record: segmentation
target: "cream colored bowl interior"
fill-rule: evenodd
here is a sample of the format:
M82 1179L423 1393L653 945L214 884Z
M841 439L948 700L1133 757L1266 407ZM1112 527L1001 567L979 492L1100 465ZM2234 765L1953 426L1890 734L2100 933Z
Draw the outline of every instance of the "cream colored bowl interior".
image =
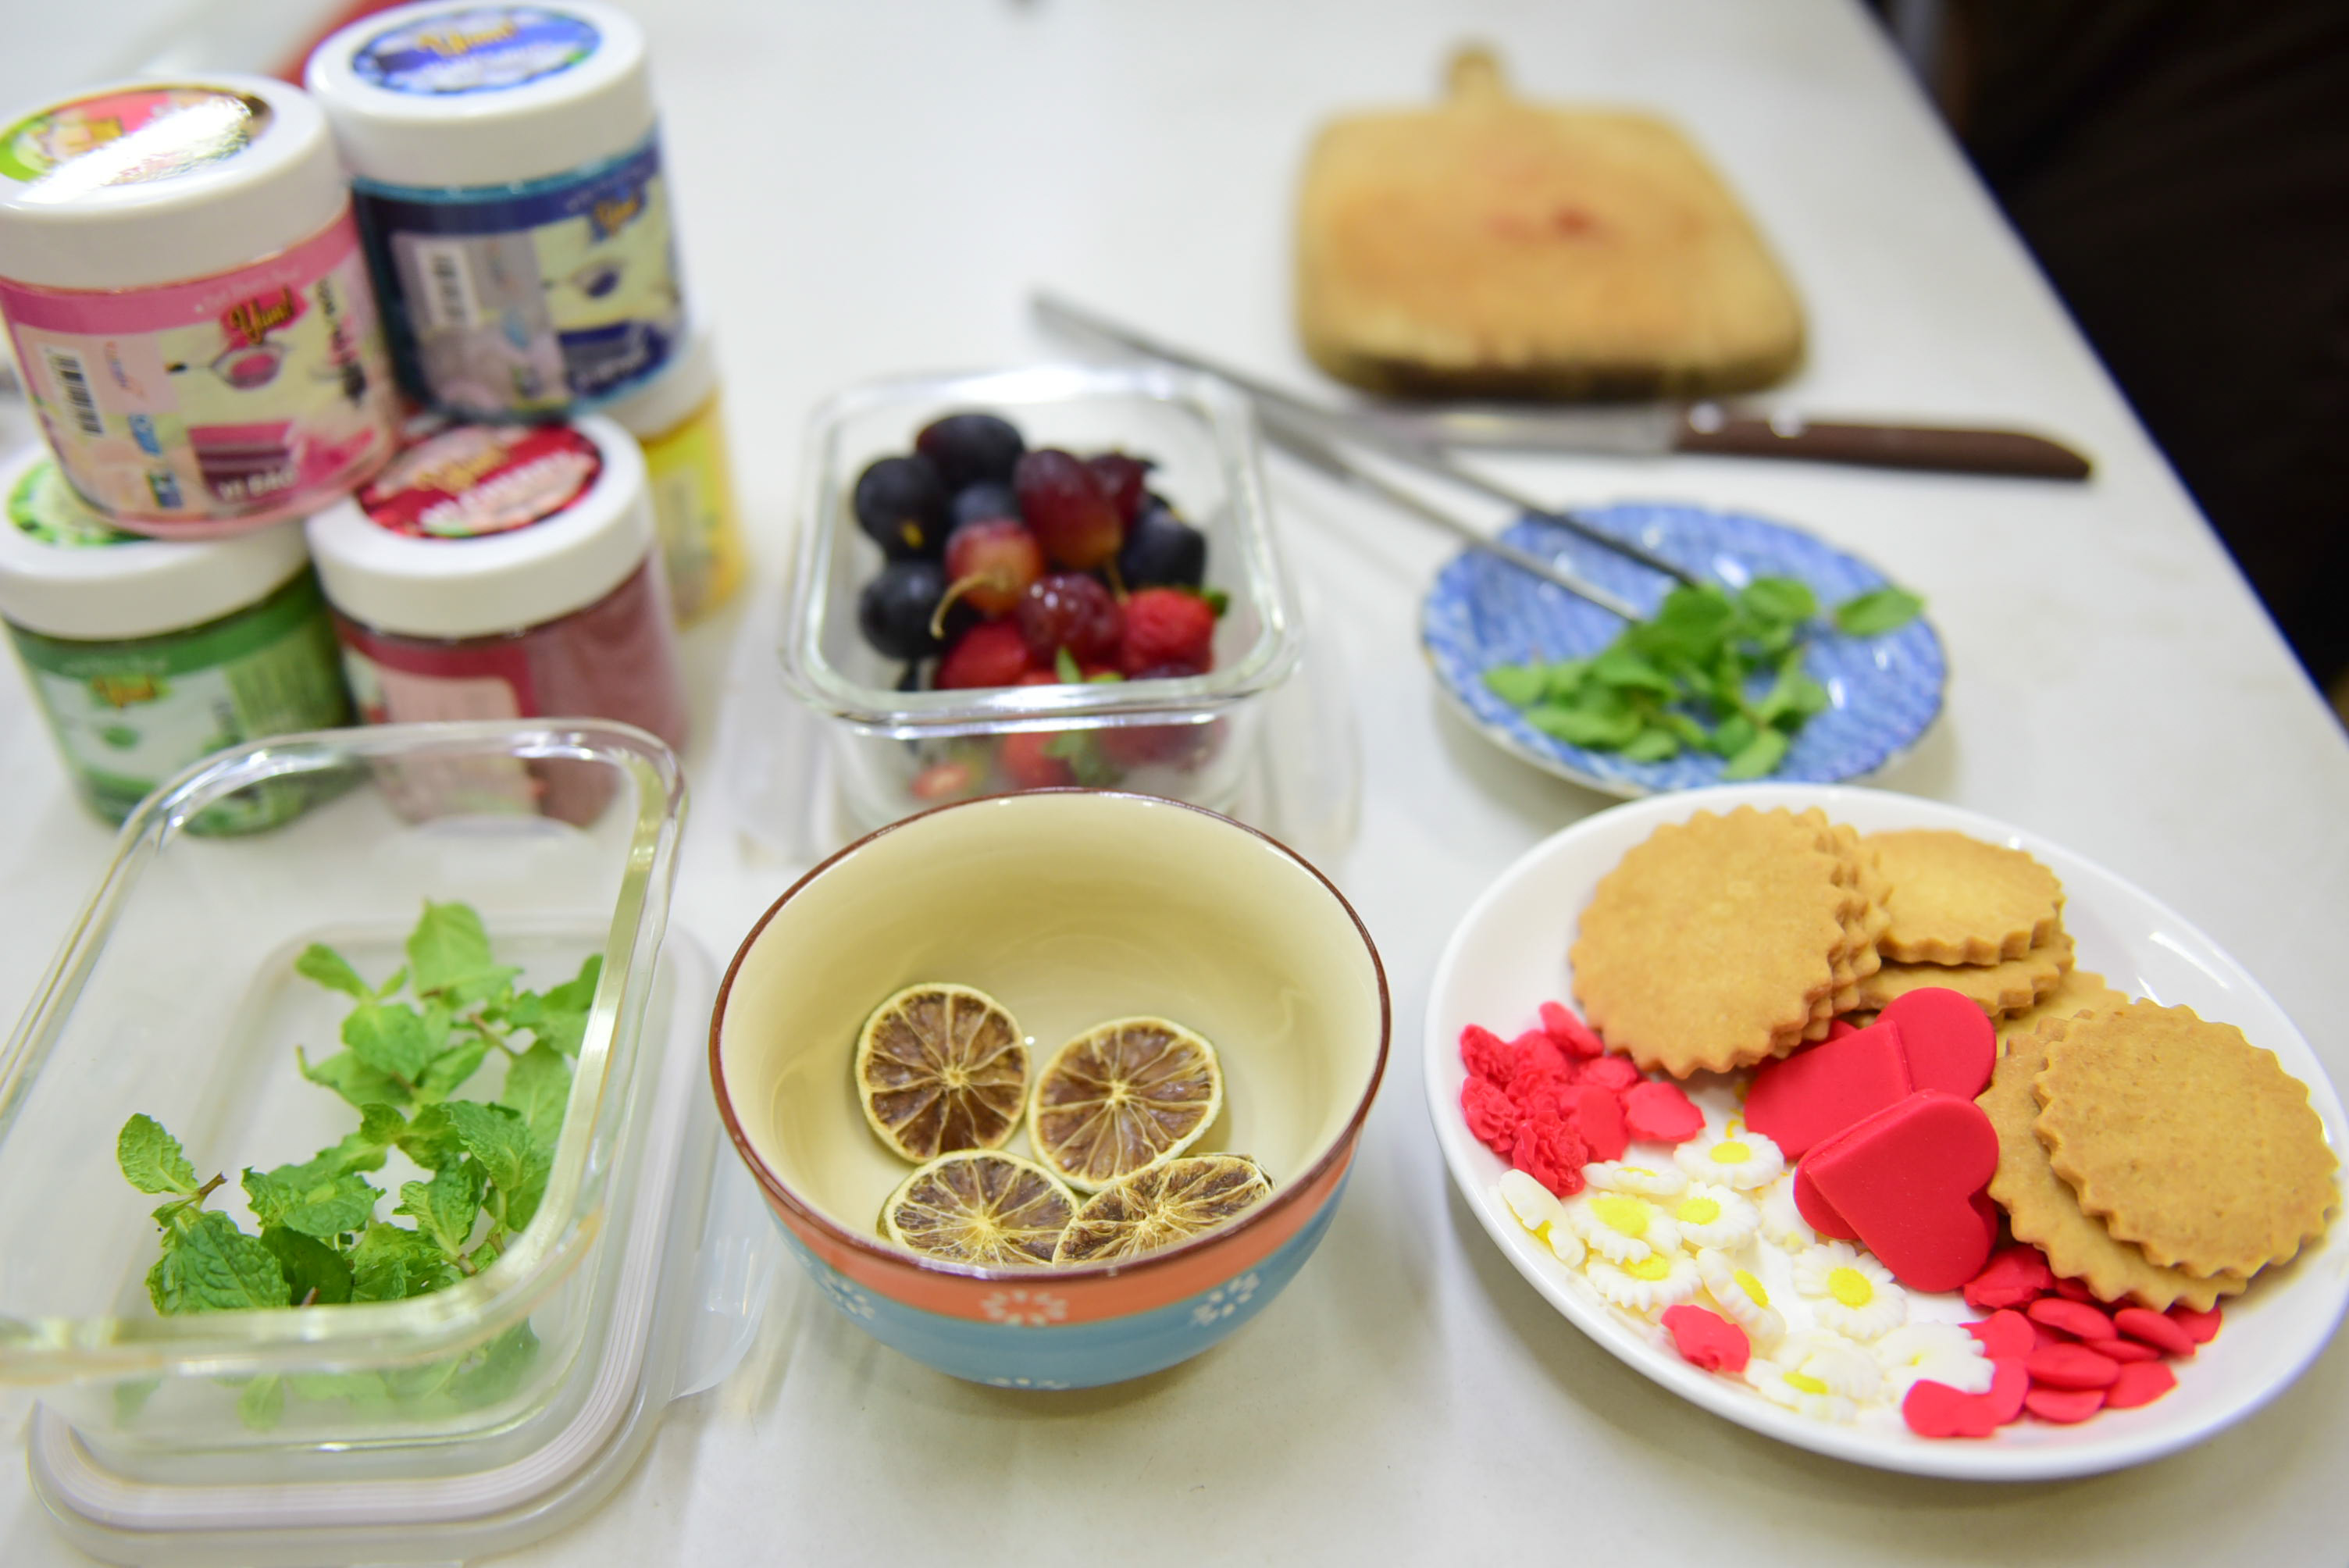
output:
M746 1140L792 1194L854 1233L874 1236L881 1204L910 1170L866 1126L851 1078L854 1044L870 1010L897 989L925 980L974 985L1003 1003L1030 1038L1035 1068L1086 1026L1119 1016L1154 1013L1190 1026L1216 1045L1226 1077L1226 1109L1197 1147L1255 1156L1278 1189L1301 1175L1343 1135L1377 1069L1384 1016L1377 960L1350 914L1320 879L1280 848L1217 817L1164 801L1119 795L1041 794L986 800L929 815L879 834L819 872L780 907L740 958L720 1019L719 1054L727 1089ZM1025 1129L1007 1147L1027 1151Z

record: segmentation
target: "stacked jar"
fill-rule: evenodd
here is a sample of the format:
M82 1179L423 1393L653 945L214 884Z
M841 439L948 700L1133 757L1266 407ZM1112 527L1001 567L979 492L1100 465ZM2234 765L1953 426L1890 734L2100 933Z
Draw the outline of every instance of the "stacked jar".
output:
M681 751L688 723L670 614L664 595L644 461L635 440L608 420L586 416L569 425L455 425L414 444L354 498L310 520L309 546L335 615L348 683L367 722L592 716L634 723ZM388 781L399 806L417 817L465 810L531 810L580 823L602 810L607 777L542 762L489 778L408 775Z
M396 398L347 187L324 117L301 91L261 77L224 77L127 83L52 103L0 129L0 304L27 390L61 471L82 499L117 526L160 537L208 538L305 514L347 491L385 462L394 446Z
M655 487L678 618L693 620L731 591L740 550L715 426L715 360L688 326L643 33L628 15L592 0L552 0L541 5L419 4L380 13L336 32L313 55L305 78L329 118L347 164L403 378L427 406L459 420L548 419L603 407L656 449L656 460L688 480Z
M93 812L119 823L148 792L212 751L254 738L348 723L349 705L336 668L336 640L304 546L302 525L291 521L202 542L157 542L114 529L85 507L47 453L36 449L0 472L0 614L78 791ZM272 780L219 801L189 825L193 831L238 831L270 826L295 813L308 799L307 786Z

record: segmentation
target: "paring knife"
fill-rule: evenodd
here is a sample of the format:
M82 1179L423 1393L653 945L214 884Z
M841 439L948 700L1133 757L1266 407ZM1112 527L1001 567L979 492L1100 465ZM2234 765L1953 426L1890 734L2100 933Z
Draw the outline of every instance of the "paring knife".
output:
M1440 449L1377 431L1213 361L1149 337L1040 290L1030 298L1037 319L1054 330L1100 339L1133 353L1211 375L1231 383L1249 397L1274 439L1290 431L1320 444L1350 443L1483 494L1518 511L1541 516L1600 546L1691 586L1700 581L1691 573L1632 542L1595 528L1566 511L1546 504L1452 461ZM1412 496L1415 515L1427 516L1426 502ZM1472 542L1490 543L1486 536L1466 528Z
M1711 402L1573 408L1509 405L1398 405L1366 407L1347 415L1405 441L1443 446L1658 457L1678 453L1774 458L1944 472L2084 480L2093 472L2089 459L2066 445L2041 436L2008 429L1808 420L1784 413L1766 416L1735 413Z
M1628 621L1640 621L1645 614L1615 593L1526 551L1485 534L1410 490L1394 484L1346 457L1337 446L1300 428L1268 421L1271 439L1284 450L1333 476L1451 533L1475 549L1488 552Z

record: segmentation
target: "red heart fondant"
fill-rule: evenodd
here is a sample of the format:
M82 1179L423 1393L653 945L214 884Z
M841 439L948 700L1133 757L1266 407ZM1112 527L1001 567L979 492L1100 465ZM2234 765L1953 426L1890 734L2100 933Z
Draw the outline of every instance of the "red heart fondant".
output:
M1926 1292L1955 1291L1980 1273L1997 1238L2000 1213L1982 1191L1998 1166L1999 1139L1986 1114L1971 1100L1940 1091L1919 1091L1813 1150L1797 1171L1796 1199L1801 1207L1805 1175L1816 1195L1905 1286Z
M1747 1126L1773 1140L1788 1161L1796 1161L1819 1143L1909 1095L1914 1088L1899 1026L1880 1022L1762 1065L1754 1071L1744 1109Z
M1923 987L1902 995L1885 1007L1870 1028L1896 1026L1906 1054L1910 1082L1915 1089L1937 1089L1969 1100L1980 1096L1991 1079L1997 1054L1995 1028L1982 1009L1958 992L1943 987Z
M1806 1223L1820 1234L1837 1239L1856 1242L1859 1239L1857 1232L1817 1191L1810 1179L1807 1163L1797 1166L1794 1176L1793 1191L1797 1211Z

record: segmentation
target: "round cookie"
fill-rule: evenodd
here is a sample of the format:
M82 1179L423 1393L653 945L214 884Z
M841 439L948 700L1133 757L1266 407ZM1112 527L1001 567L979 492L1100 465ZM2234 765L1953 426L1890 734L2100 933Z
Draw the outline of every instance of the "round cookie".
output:
M2073 937L2059 929L2046 944L2032 948L2020 956L1981 965L1948 965L1887 961L1857 985L1857 1009L1878 1010L1899 995L1922 987L1948 988L1964 995L1993 1019L2032 1007L2041 998L2053 993L2074 965Z
M2049 941L2056 931L2064 894L2059 879L2025 851L1987 842L1953 830L1915 830L1871 834L1861 841L1876 852L1880 871L1890 884L1889 925L1878 943L1885 959L1907 963L1984 965L2021 956Z
M2014 1238L2040 1248L2057 1275L2082 1280L2102 1302L2130 1299L2159 1312L2180 1301L2206 1312L2223 1295L2241 1292L2249 1283L2247 1275L2220 1275L2207 1279L2152 1264L2137 1248L2114 1239L2100 1222L2084 1213L2073 1191L2054 1172L2033 1128L2040 1112L2032 1080L2044 1068L2048 1039L2062 1035L2072 1020L2051 1017L2034 1030L2010 1036L1989 1088L1977 1099L1998 1134L2001 1155L1988 1193L2006 1212Z
M2283 1071L2273 1053L2252 1047L2234 1026L2203 1021L2190 1008L2139 1001L2124 1009L2074 1021L2046 1047L2046 1064L2032 1081L2041 1109L2034 1126L2054 1170L2116 1239L2136 1243L2151 1262L2200 1275L2251 1273L2292 1257L2306 1242L2321 1234L2337 1198L2336 1164L2304 1085Z
M1850 948L1851 871L1821 815L1742 807L1726 816L1700 811L1686 822L1661 826L1599 882L1569 954L1575 995L1592 1027L1640 1067L1682 1077L1699 1069L1727 1070L1794 1048L1813 1019L1814 1006L1835 990L1834 959Z

